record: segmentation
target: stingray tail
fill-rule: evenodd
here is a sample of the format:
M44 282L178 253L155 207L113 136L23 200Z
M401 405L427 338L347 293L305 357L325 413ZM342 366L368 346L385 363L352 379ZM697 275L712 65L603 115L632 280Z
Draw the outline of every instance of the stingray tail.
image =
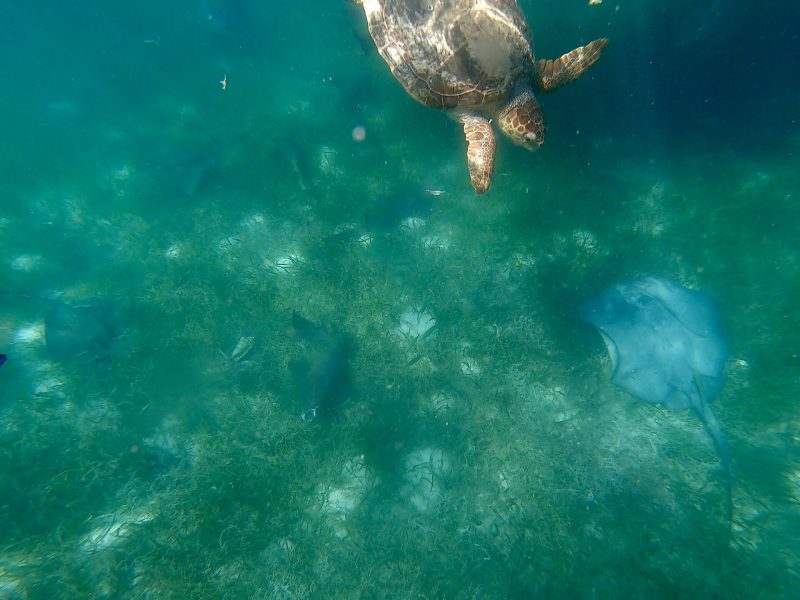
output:
M730 456L726 438L712 409L709 402L707 402L701 384L695 375L695 381L699 394L699 406L695 407L714 443L723 472L725 489L725 507L726 515L730 529L732 527L733 511L731 485Z
M72 306L69 304L59 300L22 292L0 289L0 295L23 298L46 303L53 305Z

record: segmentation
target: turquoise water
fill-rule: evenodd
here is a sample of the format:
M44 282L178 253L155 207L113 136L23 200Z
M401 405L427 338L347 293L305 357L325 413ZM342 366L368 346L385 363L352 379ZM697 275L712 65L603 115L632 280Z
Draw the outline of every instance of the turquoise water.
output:
M2 44L0 227L0 351L8 356L0 374L0 598L331 598L792 597L800 585L800 318L797 313L800 278L798 9L789 3L677 2L640 6L532 1L520 3L530 18L539 56L554 56L603 35L611 44L592 71L570 87L541 98L549 139L536 155L500 140L493 186L480 198L469 187L460 126L410 100L363 38L363 16L348 2L179 1L170 3L7 2L0 9ZM611 366L600 336L577 317L582 302L607 286L643 274L657 275L709 293L718 304L732 354L714 408L731 448L734 521L729 531L717 455L698 418L640 403L610 383ZM91 308L65 325L64 336L101 338L88 352L54 352L52 310L63 306ZM321 384L317 370L337 372Z

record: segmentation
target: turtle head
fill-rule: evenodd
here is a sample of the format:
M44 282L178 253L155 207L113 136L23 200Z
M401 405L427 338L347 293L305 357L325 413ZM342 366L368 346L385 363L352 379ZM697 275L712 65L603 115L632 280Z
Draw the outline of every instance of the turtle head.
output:
M498 118L500 128L515 144L523 146L532 151L538 150L544 142L546 130L541 109L532 92L526 89L514 97L501 111Z

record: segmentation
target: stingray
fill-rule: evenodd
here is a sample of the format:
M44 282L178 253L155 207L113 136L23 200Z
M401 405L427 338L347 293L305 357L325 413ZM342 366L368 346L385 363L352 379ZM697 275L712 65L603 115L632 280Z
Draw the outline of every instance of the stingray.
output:
M586 304L583 311L583 319L598 328L606 344L613 368L612 382L642 401L663 406L674 411L690 409L700 418L713 441L725 476L725 498L728 521L732 523L732 508L729 457L727 441L709 403L719 394L723 384L723 370L728 353L717 310L710 298L704 293L683 288L669 281L652 277L642 278L614 286Z
M365 212L364 219L365 226L369 231L385 233L393 229L406 219L413 217L428 218L433 210L434 196L428 191L419 187L410 186L398 190L387 197L378 200Z
M125 308L122 304L107 300L91 299L70 304L47 298L18 292L0 291L4 295L15 296L46 303L52 305L45 317L45 339L47 352L52 358L62 361L68 361L76 359L97 359L109 357L123 330Z
M47 350L54 359L65 361L80 358L96 359L110 356L119 337L122 324L122 307L115 302L100 300L93 300L79 304L56 304L45 316L45 333Z
M193 197L212 187L219 182L222 170L221 165L222 161L220 149L214 148L207 148L202 150L187 151L180 149L171 151L176 154L171 155L156 167L162 182L170 187L171 191L186 197Z
M300 340L304 341L308 351L304 358L289 362L289 370L298 382L304 404L303 419L307 420L319 417L330 418L351 392L350 370L349 363L352 347L350 340L347 336L328 325L314 323L295 312L292 316L292 328Z
M247 131L234 135L230 140L219 142L194 144L190 146L175 144L168 145L156 153L163 155L157 160L155 167L160 182L167 186L175 193L189 198L201 195L207 190L220 186L222 182L225 158L229 155L240 151L244 143L252 133Z

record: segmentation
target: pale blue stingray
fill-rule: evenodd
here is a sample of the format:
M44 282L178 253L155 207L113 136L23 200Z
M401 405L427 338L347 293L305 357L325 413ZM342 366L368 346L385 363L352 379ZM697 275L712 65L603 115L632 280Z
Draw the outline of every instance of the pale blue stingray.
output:
M686 289L666 280L648 276L612 287L588 303L583 310L583 319L598 328L606 344L612 363L612 382L641 400L676 410L692 409L703 421L715 444L726 478L726 505L729 521L731 516L729 461L726 439L709 404L723 386L723 370L728 354L717 311L709 297L701 292Z

